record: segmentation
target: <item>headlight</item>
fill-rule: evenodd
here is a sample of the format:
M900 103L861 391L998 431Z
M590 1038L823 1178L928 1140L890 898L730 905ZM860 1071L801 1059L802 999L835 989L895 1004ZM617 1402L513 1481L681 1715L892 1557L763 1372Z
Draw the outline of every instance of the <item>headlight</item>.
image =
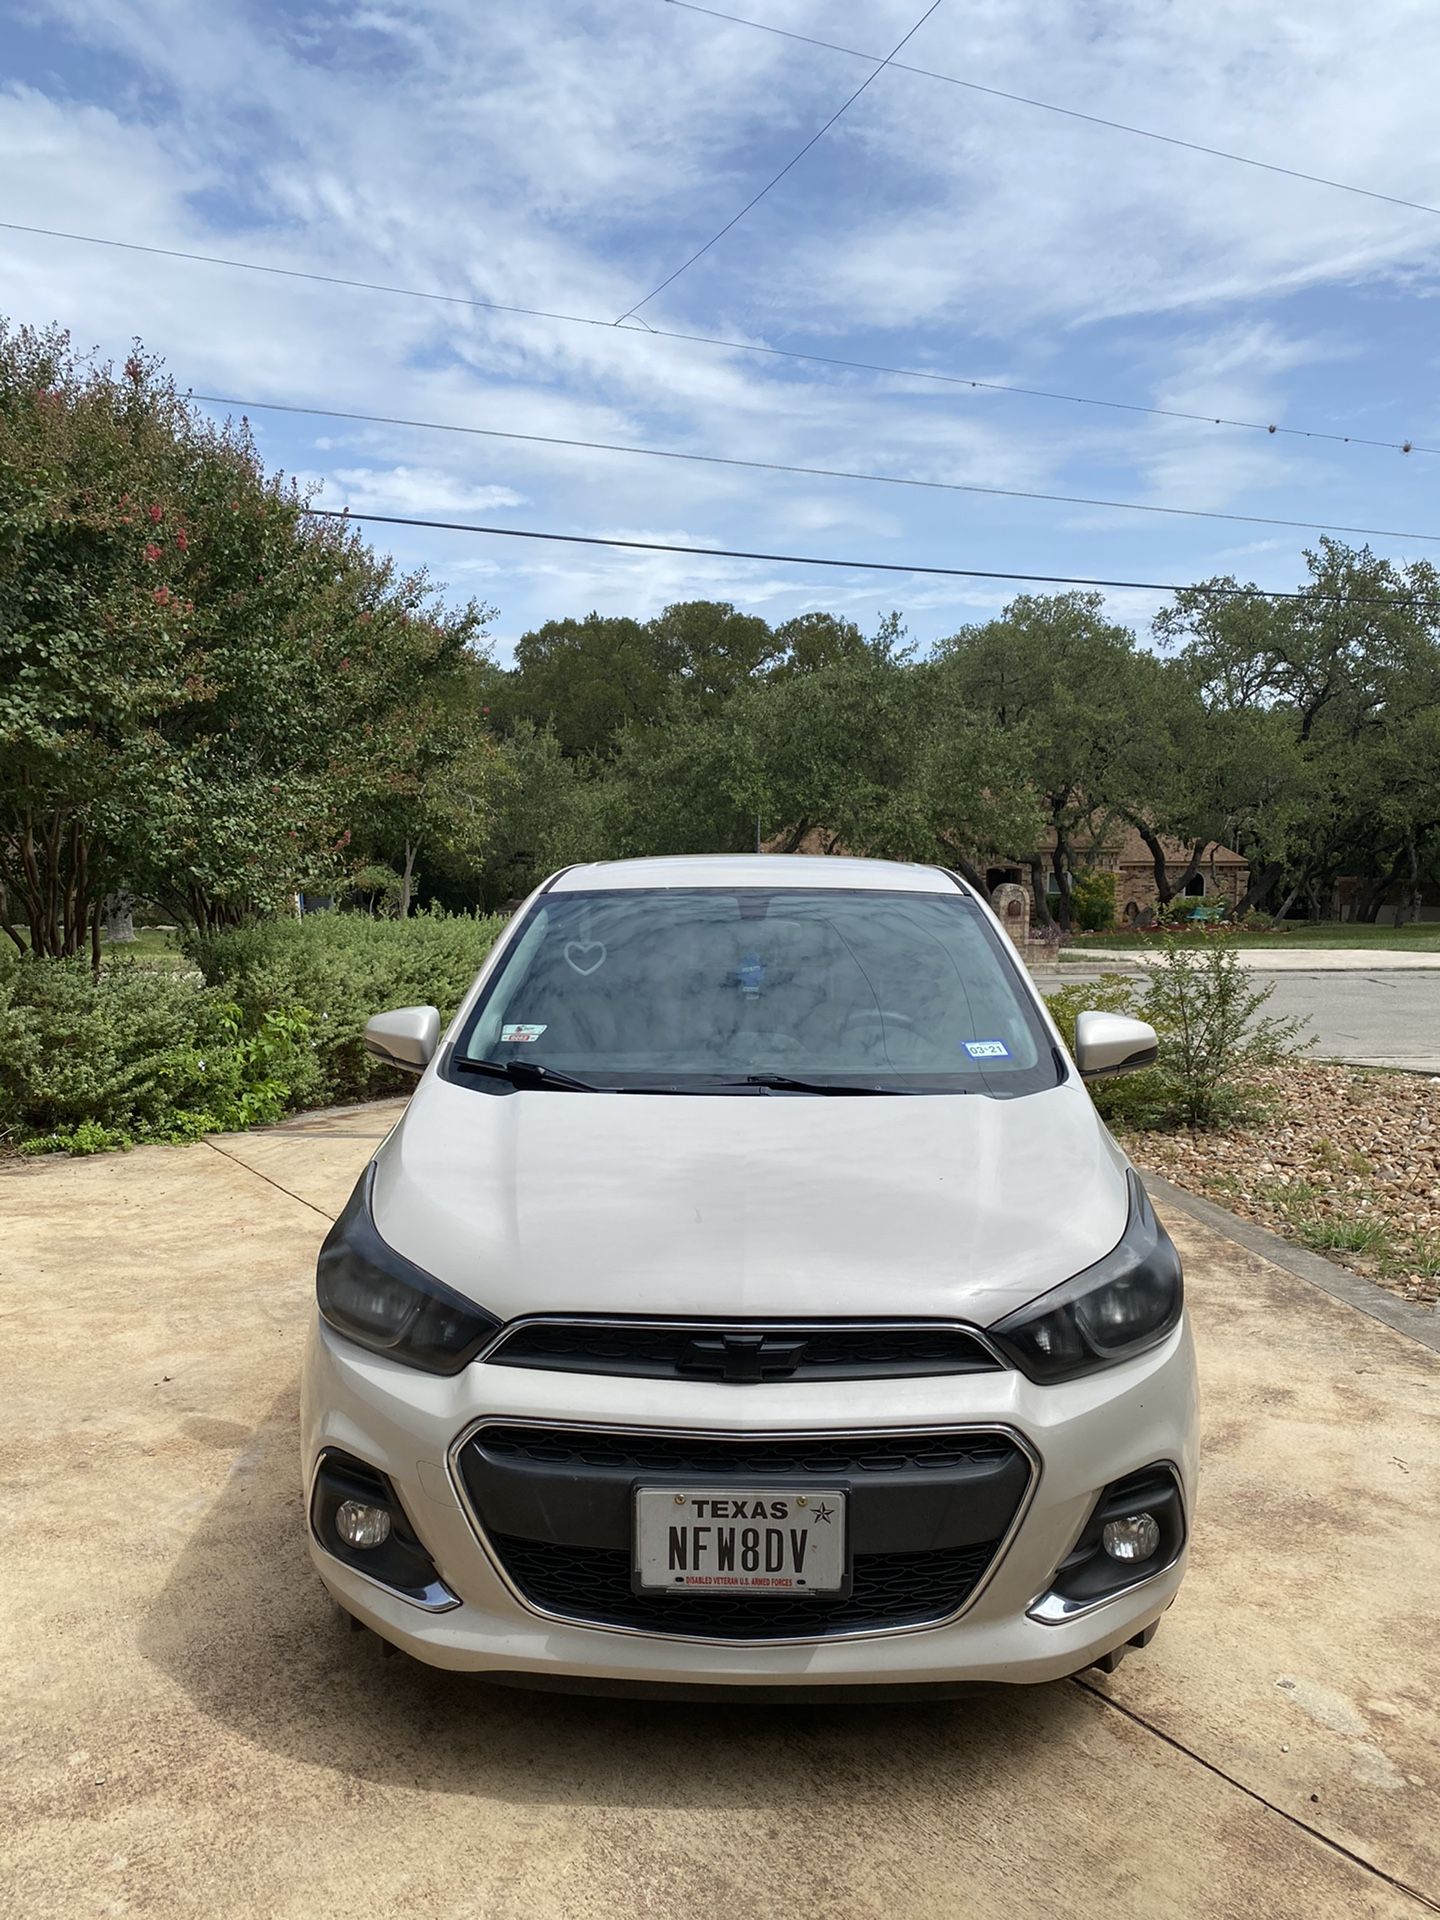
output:
M988 1329L991 1338L1032 1380L1047 1383L1073 1377L1128 1359L1159 1343L1179 1322L1183 1301L1182 1267L1176 1249L1156 1217L1139 1178L1132 1170L1129 1174L1130 1212L1124 1236L1103 1260Z
M443 1374L458 1373L499 1330L500 1322L445 1286L389 1246L375 1227L371 1203L375 1167L369 1164L322 1246L317 1263L317 1299L322 1318L345 1337L409 1366Z

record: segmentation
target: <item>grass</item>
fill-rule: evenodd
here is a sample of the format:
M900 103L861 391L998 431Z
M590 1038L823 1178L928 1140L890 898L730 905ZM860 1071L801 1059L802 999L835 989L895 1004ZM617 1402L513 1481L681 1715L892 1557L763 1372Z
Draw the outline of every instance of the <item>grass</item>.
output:
M1440 1271L1440 1241L1422 1236L1399 1237L1390 1223L1364 1211L1347 1212L1322 1208L1320 1189L1305 1180L1272 1184L1257 1189L1257 1197L1269 1203L1282 1216L1288 1235L1315 1252L1360 1257L1354 1263L1379 1275L1418 1273L1433 1275Z
M1360 949L1440 952L1440 922L1412 924L1399 929L1351 922L1295 923L1283 931L1211 933L1188 928L1175 935L1182 946L1201 948L1222 937L1238 946L1298 950L1331 949ZM1116 931L1071 937L1071 943L1061 950L1061 958L1085 958L1088 950L1131 949L1143 950L1157 945L1164 936L1158 932Z
M176 931L171 928L138 929L134 942L112 943L102 939L101 950L102 962L124 956L151 963L162 962L178 968L186 963L179 949Z
M101 946L102 963L126 958L152 965L159 964L179 968L187 964L179 948L177 930L172 927L137 928L136 938L130 942L112 943L102 937ZM88 958L90 948L87 940L82 957ZM27 929L22 922L20 932L27 933Z

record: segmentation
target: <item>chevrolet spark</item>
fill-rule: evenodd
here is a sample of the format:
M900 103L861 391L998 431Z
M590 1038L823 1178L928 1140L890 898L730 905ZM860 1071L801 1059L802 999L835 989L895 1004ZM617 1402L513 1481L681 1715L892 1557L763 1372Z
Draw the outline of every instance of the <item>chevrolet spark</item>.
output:
M309 1543L321 1580L348 1614L421 1660L518 1682L606 1690L841 1697L1059 1678L1147 1643L1183 1576L1196 1474L1197 1387L1177 1253L1083 1083L1154 1058L1154 1032L1111 1013L1081 1015L1072 1058L988 904L942 869L837 858L715 856L577 865L546 881L513 917L445 1035L431 1006L378 1013L365 1032L371 1050L421 1076L406 1112L367 1167L320 1253L301 1421Z

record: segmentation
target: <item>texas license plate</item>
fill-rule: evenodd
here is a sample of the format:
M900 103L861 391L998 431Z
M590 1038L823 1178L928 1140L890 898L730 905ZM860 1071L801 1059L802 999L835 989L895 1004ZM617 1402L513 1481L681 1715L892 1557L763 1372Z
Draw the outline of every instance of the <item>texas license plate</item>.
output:
M735 1490L734 1486L677 1488L637 1488L635 1495L634 1571L636 1588L648 1591L699 1590L762 1594L781 1592L833 1595L847 1586L846 1528L847 1498L845 1491L827 1488Z

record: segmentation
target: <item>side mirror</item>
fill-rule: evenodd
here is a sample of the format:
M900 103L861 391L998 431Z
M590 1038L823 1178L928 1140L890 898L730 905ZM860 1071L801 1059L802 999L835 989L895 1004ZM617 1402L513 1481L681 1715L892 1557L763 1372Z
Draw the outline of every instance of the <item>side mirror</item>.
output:
M1085 1011L1076 1019L1074 1056L1077 1067L1082 1077L1091 1078L1121 1074L1153 1064L1158 1052L1158 1037L1150 1025L1128 1016L1098 1011Z
M416 1074L422 1073L434 1054L440 1038L440 1016L436 1007L427 1005L389 1010L373 1016L364 1028L364 1045L368 1051L388 1064Z

